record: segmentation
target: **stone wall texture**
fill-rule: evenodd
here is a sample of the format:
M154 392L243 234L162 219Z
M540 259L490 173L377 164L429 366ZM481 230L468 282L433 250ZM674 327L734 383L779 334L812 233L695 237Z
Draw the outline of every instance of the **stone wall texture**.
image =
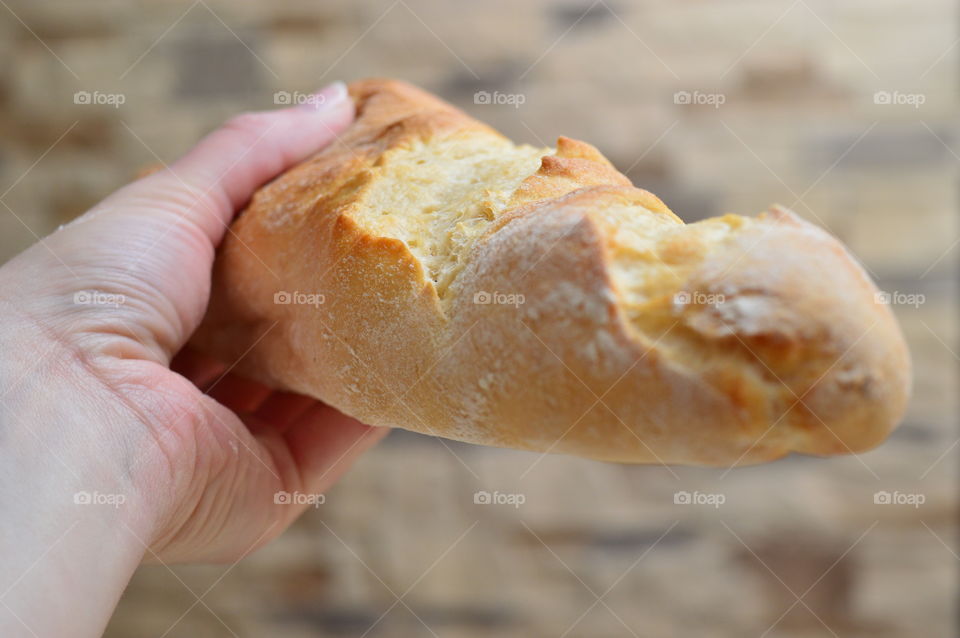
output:
M283 537L234 566L143 567L134 579L106 633L108 637L334 636L833 637L953 636L958 587L957 294L959 137L957 7L947 0L566 0L484 1L404 0L140 1L6 0L0 10L0 257L4 260L89 207L152 162L172 160L223 119L241 110L273 107L275 91L309 91L330 80L380 76L404 78L437 93L519 141L550 145L560 133L593 142L640 186L657 193L686 221L728 212L753 214L778 201L842 238L886 291L922 295L923 303L895 305L915 361L915 396L905 423L884 446L856 458L789 458L766 466L733 470L625 466L475 447L395 431ZM925 495L921 507L874 504L879 490ZM720 507L674 504L677 491L723 494ZM521 506L474 504L477 490L524 495ZM122 104L83 104L77 93L122 96ZM479 91L500 97L482 104Z

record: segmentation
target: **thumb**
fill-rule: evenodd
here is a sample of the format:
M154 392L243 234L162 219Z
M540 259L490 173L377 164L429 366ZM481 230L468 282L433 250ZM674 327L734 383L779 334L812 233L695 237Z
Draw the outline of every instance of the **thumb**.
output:
M258 187L333 141L353 120L354 108L343 83L334 83L308 98L304 103L288 109L240 114L206 137L185 155L164 169L120 189L76 221L52 235L44 245L70 275L60 281L71 290L106 290L126 300L121 313L103 313L93 306L70 306L68 319L73 327L81 317L85 332L134 334L152 358L167 363L198 325L206 309L215 246L219 243L236 211L246 203Z
M343 82L335 82L313 94L297 106L280 110L243 113L234 117L206 137L184 156L166 168L116 193L115 197L181 194L195 200L183 213L203 230L214 244L218 243L235 212L248 201L256 189L286 169L305 159L334 140L353 121L354 109Z

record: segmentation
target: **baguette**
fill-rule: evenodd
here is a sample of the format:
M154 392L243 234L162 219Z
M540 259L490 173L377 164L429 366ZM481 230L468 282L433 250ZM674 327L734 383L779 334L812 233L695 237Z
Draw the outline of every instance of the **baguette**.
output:
M260 189L235 221L216 258L210 307L193 344L271 386L313 396L368 424L403 428L468 442L624 462L728 466L768 461L792 451L825 456L863 451L881 442L902 417L909 392L910 360L899 327L868 276L835 238L777 205L755 218L729 215L686 224L652 194L636 187L591 145L561 136L555 150L519 145L429 94L394 80L364 80L349 86L358 118L337 142Z

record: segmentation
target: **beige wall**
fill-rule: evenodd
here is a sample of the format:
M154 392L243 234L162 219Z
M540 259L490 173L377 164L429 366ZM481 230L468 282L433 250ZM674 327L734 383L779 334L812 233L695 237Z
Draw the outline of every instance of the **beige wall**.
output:
M176 622L168 636L274 636L359 635L379 619L370 636L438 636L667 636L759 636L776 621L768 636L949 636L957 594L957 374L956 267L958 259L957 177L960 160L957 19L954 3L940 0L613 1L589 2L412 0L296 2L10 2L0 9L0 203L0 258L6 259L124 183L141 165L173 159L225 117L239 110L272 107L274 91L308 91L329 80L378 75L405 78L436 92L520 141L550 144L560 133L592 141L637 183L657 193L687 221L725 212L753 213L779 201L843 238L887 291L923 295L924 304L896 306L916 361L916 396L904 425L885 446L858 458L796 459L730 472L685 468L631 467L470 447L396 432L283 538L236 566L144 568L133 581L107 636L160 635ZM525 495L522 507L474 505L473 494L479 489ZM675 505L677 490L724 494L720 508ZM878 489L926 496L921 507L874 505ZM122 95L122 106L75 104L76 91ZM477 90L522 96L521 106L476 104ZM677 104L678 91L720 106ZM788 607L816 582L803 603Z

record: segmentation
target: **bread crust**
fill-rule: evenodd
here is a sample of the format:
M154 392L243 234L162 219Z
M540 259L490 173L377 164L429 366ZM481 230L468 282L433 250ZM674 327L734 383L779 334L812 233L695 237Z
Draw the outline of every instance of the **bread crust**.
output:
M449 143L507 144L501 135L436 98L404 83L367 79L349 86L358 111L356 123L335 143L259 190L220 247L214 268L212 302L193 344L227 362L239 361L236 370L274 386L316 397L367 423L407 429L475 443L638 463L673 463L722 466L763 462L793 451L823 455L860 452L881 442L902 416L909 392L910 362L902 336L889 308L876 302L876 287L839 241L779 206L756 218L731 216L686 225L652 194L633 186L591 145L564 137L500 204L483 202L480 235L443 257L452 264L448 284L439 284L410 238L384 232L369 219L371 193L389 169L409 160L410 149ZM284 303L281 293L301 295Z

